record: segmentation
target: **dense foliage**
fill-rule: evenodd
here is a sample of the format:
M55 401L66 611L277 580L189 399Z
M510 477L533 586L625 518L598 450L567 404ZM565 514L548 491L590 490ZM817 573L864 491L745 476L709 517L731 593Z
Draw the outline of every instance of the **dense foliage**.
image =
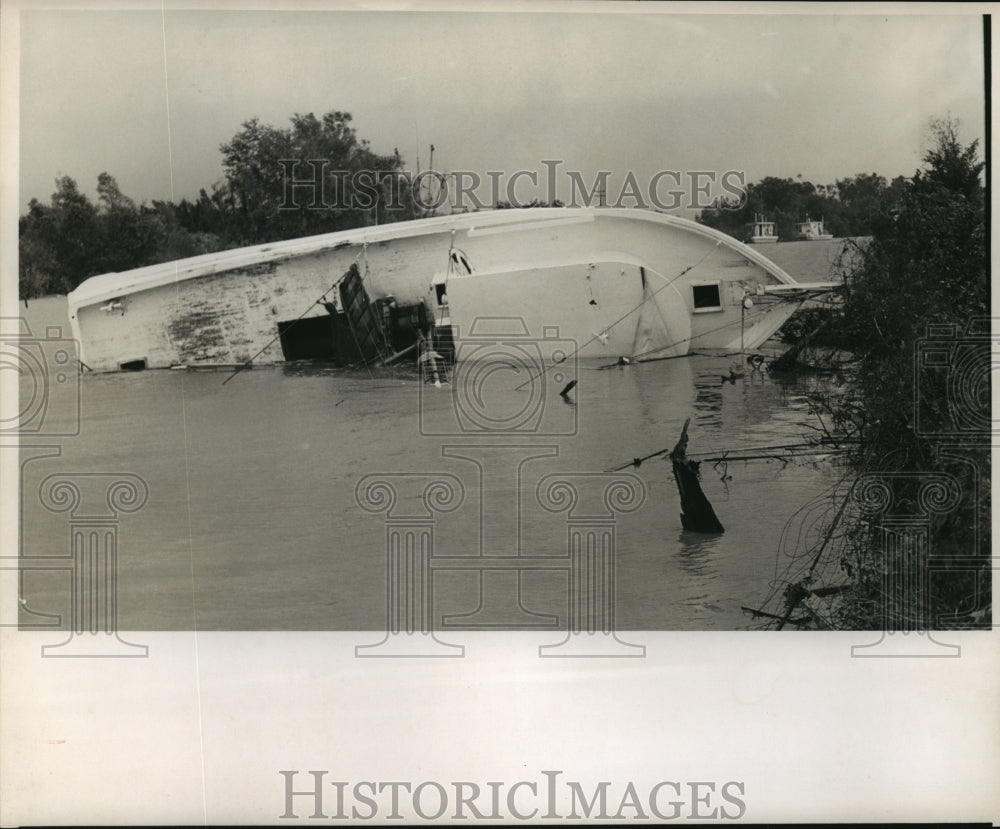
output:
M357 137L349 113L332 112L318 118L312 114L293 116L290 128L280 129L250 119L230 141L222 145L224 180L209 193L202 189L197 200L159 201L139 205L121 193L114 177L105 172L99 176L96 205L81 190L70 176L58 177L49 205L33 198L19 223L19 291L22 298L70 291L91 275L124 270L240 246L413 218L416 213L408 180L398 174L403 166L399 155L384 156L373 153L368 142ZM292 180L311 184L290 186Z
M696 220L744 241L749 241L751 233L750 226L758 215L774 223L774 230L780 241L796 240L796 224L809 220L822 220L826 231L836 237L866 236L871 234L873 218L898 204L905 186L905 181L901 176L890 182L874 173L862 173L838 181L834 184L816 185L808 181L767 177L747 185L745 199L719 199L713 207L700 212Z
M891 513L927 523L926 559L886 535L887 518L855 513L847 527L839 564L856 587L839 606L839 627L882 628L888 608L894 629L987 625L991 608L989 559L990 531L990 293L984 195L977 142L963 147L952 120L932 123L932 148L924 155L924 167L899 188L898 198L877 212L872 221L871 240L857 249L853 268L845 276L843 304L828 322L831 340L850 347L858 358L843 394L816 400L820 411L853 441L851 464L858 477L879 475L892 494ZM916 577L926 577L926 589L912 589Z
M337 111L317 119L313 114L292 116L290 129L280 129L260 123L258 119L249 120L231 141L221 146L229 205L232 209L230 233L236 233L245 243L271 241L411 218L415 215L413 199L406 180L401 175L401 159L397 151L387 157L373 152L368 141L357 138L349 113Z

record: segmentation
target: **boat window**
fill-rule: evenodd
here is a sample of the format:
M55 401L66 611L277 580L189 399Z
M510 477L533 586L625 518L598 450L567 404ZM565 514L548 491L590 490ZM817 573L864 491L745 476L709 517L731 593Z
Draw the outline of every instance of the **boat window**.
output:
M147 369L147 362L145 358L140 358L138 359L129 360L119 363L119 371L141 371Z
M719 282L705 284L696 284L692 285L693 298L693 306L695 311L722 310L722 307Z

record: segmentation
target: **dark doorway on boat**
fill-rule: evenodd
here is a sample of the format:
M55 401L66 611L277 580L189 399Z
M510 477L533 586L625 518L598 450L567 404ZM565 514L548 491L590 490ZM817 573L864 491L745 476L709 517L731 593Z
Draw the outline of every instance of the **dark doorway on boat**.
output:
M333 316L319 316L297 320L277 323L282 351L286 361L305 360L337 361L335 346L335 324Z
M333 305L327 307L329 315L282 322L278 322L278 330L283 356L286 361L307 360L330 362L340 366L350 365L362 361L362 355L357 343L356 336L344 314L336 312Z

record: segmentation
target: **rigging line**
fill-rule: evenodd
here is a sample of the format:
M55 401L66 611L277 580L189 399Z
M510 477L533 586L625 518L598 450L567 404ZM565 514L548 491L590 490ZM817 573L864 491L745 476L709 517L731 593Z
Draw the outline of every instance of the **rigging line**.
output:
M368 242L364 241L362 251L359 256L363 254L364 260L364 272L361 278L362 286L369 282L370 267L367 256ZM385 348L386 352L392 352L393 350L384 325L382 325L383 320L379 319L379 328L382 342ZM349 326L350 321L348 317Z
M371 379L375 378L368 360L365 358L352 321L349 313L345 313L345 318L351 335L359 354L361 355L361 360L369 374Z
M353 265L357 265L362 256L364 257L364 272L361 276L362 285L365 285L369 274L369 268L367 254L368 242L364 241L361 248L348 268L348 273Z
M676 346L724 329L734 327L741 324L741 320L737 320L720 326L674 342L664 346L649 350L640 354L633 355L633 360L637 360L643 357L663 351L668 350ZM762 316L771 312L774 308L762 308L759 313L751 316ZM808 300L802 299L799 307ZM797 307L795 311L800 310Z
M606 333L640 309L660 292L671 286L676 280L688 273L702 264L721 244L721 239L700 259L695 263L685 268L655 291L648 297L644 297L641 302L612 323L604 330ZM519 390L545 374L552 368L563 363L570 358L574 356L591 343L600 338L596 335L577 347L561 361L545 368L513 389Z
M280 330L269 342L251 357L240 365L220 384L224 385L239 373L251 365L253 361L265 351L276 341L281 337ZM321 304L330 292L335 289L339 281L332 283L330 288L321 295L319 299L313 302L297 317L286 327L286 331L304 318L312 309L317 304Z
M346 311L348 310L345 306L345 312L344 316L356 348L361 358L361 360L369 374L371 379L374 379L374 375L368 361L365 357L359 341L351 318L351 314ZM366 242L363 251L358 253L360 258L361 253L365 253L365 265L367 274L367 258L366 254L367 246ZM367 300L367 293L364 289L364 278L363 276L361 281L362 289L362 294ZM369 308L372 308L369 302ZM358 261L356 257L355 263Z
M280 338L281 332L271 339L268 343L255 354L235 369L232 374L223 381L222 385L226 384L237 374L245 369L252 364L253 360L269 348L274 342ZM321 295L319 299L310 304L307 308L286 327L286 331L304 318L312 309L314 305L322 303L330 292L335 290L341 279L338 279ZM355 265L367 248L367 242L365 242L363 247L354 258L351 265Z
M368 243L366 240L363 244L362 248L355 260L354 264L356 264L359 258L364 257L364 272L362 276L362 284L366 281L369 274L369 266L367 256Z
M448 286L454 263L453 262L454 242L455 230L452 228L447 260L447 265L445 275L443 294L446 298L448 294ZM438 325L442 325L444 320L444 305L439 303L438 310L440 315Z
M740 325L740 320L736 320L683 339L675 341L667 345L659 347L634 355L632 359L635 360L670 349L676 346L713 333ZM762 310L761 314L768 312Z
M450 236L443 290L444 303L439 303L439 322L434 325L435 329L439 324L443 327L445 315L445 308L448 307L450 316L450 307L448 303L448 294L450 279L457 266L457 260L454 243L456 232L453 227ZM449 382L447 367L443 359L440 372L445 382ZM434 355L436 345L433 331L431 331L430 341L428 345L430 352ZM471 274L471 268L466 259L466 265Z

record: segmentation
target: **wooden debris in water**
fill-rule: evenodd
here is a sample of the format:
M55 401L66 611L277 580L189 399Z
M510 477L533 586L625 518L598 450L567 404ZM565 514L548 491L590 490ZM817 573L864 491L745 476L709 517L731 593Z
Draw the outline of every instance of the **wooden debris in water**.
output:
M699 462L687 458L686 453L690 417L685 422L680 439L670 453L673 471L680 495L682 508L681 519L683 528L692 532L711 533L723 533L724 529L716 515L712 506L701 489L698 472Z

